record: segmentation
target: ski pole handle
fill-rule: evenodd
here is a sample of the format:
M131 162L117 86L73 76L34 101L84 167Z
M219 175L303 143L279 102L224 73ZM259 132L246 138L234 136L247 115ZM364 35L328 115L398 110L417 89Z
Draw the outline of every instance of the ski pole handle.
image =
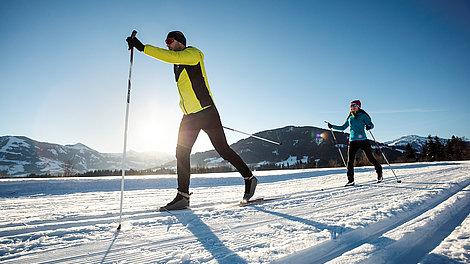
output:
M135 31L134 29L131 34L131 38L135 38L135 37L137 33L136 29Z
M133 30L130 37L127 38L126 41L130 38L133 39L136 37L137 31L135 30ZM133 55L133 53L134 47L130 45L130 43L127 44L129 45L128 50L132 51L131 52L131 55Z

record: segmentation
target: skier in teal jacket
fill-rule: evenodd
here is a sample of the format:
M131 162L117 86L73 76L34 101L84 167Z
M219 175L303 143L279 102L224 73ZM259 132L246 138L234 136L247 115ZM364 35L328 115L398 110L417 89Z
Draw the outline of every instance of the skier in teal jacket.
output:
M365 129L369 130L375 127L374 126L369 115L365 111L361 109L361 104L360 100L353 100L350 105L350 113L343 125L339 126L328 123L328 127L334 129L343 131L350 126L347 170L348 182L346 186L354 186L354 161L356 153L360 148L364 151L369 161L374 165L378 178L378 182L382 182L383 178L382 173L382 167L372 154L372 149L367 139Z

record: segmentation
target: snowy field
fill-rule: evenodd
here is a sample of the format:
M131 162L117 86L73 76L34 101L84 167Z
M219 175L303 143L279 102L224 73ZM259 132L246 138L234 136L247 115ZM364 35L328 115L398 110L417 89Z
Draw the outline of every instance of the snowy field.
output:
M371 167L356 168L356 187L341 187L347 182L343 168L255 172L260 181L255 197L274 198L262 204L240 207L236 204L243 195L242 178L236 173L194 175L191 184L191 209L172 213L156 211L175 196L175 176L128 177L126 183L123 229L116 233L119 205L119 178L12 179L0 180L0 263L269 263L419 263L470 263L470 162L456 162L424 163L393 165L394 169L403 182L398 184L385 166L385 182L375 185L375 173Z

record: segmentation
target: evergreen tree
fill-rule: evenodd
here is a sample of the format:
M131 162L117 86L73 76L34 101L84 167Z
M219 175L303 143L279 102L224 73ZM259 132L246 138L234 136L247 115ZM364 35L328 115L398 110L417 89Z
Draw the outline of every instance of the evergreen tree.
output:
M467 147L467 144L463 138L457 137L453 135L450 140L449 139L445 147L446 152L448 160L463 160L465 156L465 152Z
M427 140L425 144L422 149L422 159L425 161L434 161L435 159L435 146L433 138L432 139L431 135L428 135Z
M442 160L446 160L445 150L445 146L442 143L440 139L436 136L434 137L434 141L435 147L434 154L436 158L435 160L442 161Z
M411 145L411 144L408 143L405 147L405 150L404 155L406 159L406 161L416 161L416 152Z

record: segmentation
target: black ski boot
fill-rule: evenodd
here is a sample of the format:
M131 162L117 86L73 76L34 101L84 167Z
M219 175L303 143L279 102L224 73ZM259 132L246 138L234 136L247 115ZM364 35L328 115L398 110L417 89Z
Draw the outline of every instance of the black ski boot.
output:
M344 186L346 187L350 186L354 186L355 184L355 182L353 181L348 181L348 183Z
M383 182L383 175L382 171L381 171L377 173L378 178L377 179L377 183L379 183Z
M186 209L190 206L189 205L190 194L185 193L178 191L178 192L175 198L171 202L166 205L162 207L160 207L159 211L163 211L180 210Z
M253 196L255 192L257 185L258 181L256 177L252 176L249 178L245 178L245 191L244 196L242 202L248 202Z

